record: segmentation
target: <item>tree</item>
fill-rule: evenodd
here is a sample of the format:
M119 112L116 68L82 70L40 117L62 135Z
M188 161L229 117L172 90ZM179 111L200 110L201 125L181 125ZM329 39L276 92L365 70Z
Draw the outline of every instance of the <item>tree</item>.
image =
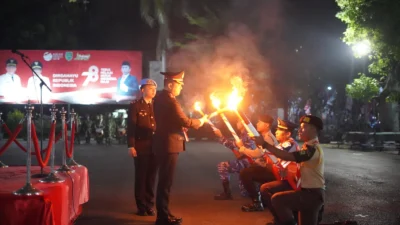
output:
M172 7L173 1L169 0L140 0L140 8L141 14L143 18L148 25L153 28L157 24L159 29L157 45L156 52L156 58L162 62L161 70L166 72L166 52L172 45L170 37L169 14Z
M370 59L372 63L369 66L369 72L383 77L384 81L384 88L380 98L385 98L391 95L398 95L400 92L400 33L398 32L400 24L400 1L396 0L382 0L378 1L372 0L336 0L337 3L341 10L336 16L348 25L344 35L344 41L349 45L353 45L361 41L368 40L371 44L371 52Z
M360 78L354 79L353 83L346 86L346 91L347 95L354 99L359 100L365 103L370 101L371 99L379 94L379 84L377 80L373 78L369 77L365 75L361 75Z
M30 1L16 0L8 0L0 10L0 24L5 34L0 40L0 47L6 49L13 47L21 49L53 49L58 48L67 49L76 48L78 45L77 33L80 25L80 21L84 12L80 3L71 3L67 0L58 1L46 0L34 0Z

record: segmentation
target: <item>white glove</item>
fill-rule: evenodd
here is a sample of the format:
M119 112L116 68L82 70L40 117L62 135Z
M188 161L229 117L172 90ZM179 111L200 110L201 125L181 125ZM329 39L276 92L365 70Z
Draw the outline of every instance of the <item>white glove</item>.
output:
M208 120L208 115L204 115L201 119L199 119L201 123L200 126L203 126L205 122L206 123Z
M244 153L246 148L243 146L242 146L239 148L239 152L243 154Z

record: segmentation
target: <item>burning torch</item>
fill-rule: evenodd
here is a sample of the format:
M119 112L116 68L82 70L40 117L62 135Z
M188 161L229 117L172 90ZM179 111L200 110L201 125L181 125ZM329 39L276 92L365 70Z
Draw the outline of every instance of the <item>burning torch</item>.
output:
M197 112L198 112L203 116L205 115L201 108L200 102L195 102L195 103L194 107ZM207 120L208 123L211 127L213 131L217 130L217 129L213 123L209 120Z
M241 122L248 133L250 137L260 136L259 135L259 134L255 128L251 123L249 119L247 118L245 114L237 109L238 104L242 101L243 97L239 95L238 89L236 88L234 88L232 92L228 98L228 108L233 111L235 112L235 113L238 117L240 121Z
M219 114L228 128L235 140L236 141L240 141L240 139L235 131L229 122L226 116L225 116L223 112L220 112ZM219 111L216 112L220 111L220 105L221 103L219 99L212 94L211 94L210 98L211 98L213 106Z

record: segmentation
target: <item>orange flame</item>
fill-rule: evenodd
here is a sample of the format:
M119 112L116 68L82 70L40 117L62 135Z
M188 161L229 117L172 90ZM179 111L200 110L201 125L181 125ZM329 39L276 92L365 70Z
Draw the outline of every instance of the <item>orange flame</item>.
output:
M214 94L213 92L210 96L210 98L214 107L217 109L219 109L221 104L220 98L219 100Z
M201 110L201 105L199 101L197 101L196 103L195 101L194 108L195 110L200 112Z
M231 110L236 110L238 106L243 99L243 97L239 95L239 91L238 90L236 87L234 87L232 92L229 96L227 102L227 107Z

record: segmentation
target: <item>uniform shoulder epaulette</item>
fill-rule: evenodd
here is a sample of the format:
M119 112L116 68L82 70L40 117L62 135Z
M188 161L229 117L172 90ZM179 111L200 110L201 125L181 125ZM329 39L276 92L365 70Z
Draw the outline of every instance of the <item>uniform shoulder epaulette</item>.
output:
M168 93L168 95L170 98L174 98L175 97L171 94L173 93Z

